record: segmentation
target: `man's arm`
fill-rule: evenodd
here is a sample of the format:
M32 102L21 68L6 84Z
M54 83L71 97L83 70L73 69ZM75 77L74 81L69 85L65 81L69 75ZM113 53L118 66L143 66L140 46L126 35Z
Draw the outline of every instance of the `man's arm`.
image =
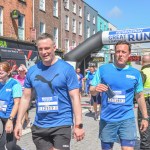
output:
M23 94L23 95L20 102L19 107L17 118L15 130L14 129L15 136L17 139L21 139L20 138L22 134L22 120L25 114L25 113L27 110L29 106L31 98L31 89L25 88Z
M74 113L74 120L75 118L74 122L74 126L78 125L82 123L82 111L80 98L79 93L79 89L75 89L70 91L69 90L69 94L71 98L72 102L73 109ZM74 136L77 140L78 141L82 140L84 137L84 131L82 127L82 129L76 128L74 128Z
M135 97L137 101L139 108L142 114L142 117L144 118L148 118L149 117L147 113L147 109L144 96L143 92L138 92L140 93L136 93ZM142 122L141 123L141 127L140 128L141 132L143 132L147 129L148 125L148 121L143 119Z

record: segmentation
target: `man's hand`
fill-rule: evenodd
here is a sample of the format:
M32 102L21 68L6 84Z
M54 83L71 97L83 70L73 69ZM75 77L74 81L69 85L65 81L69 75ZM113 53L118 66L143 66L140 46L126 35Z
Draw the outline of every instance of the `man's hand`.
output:
M142 120L140 127L140 131L143 132L147 130L148 126L148 121L146 120Z
M96 91L99 92L105 92L109 89L108 88L105 84L98 84L96 87Z
M6 123L5 128L6 133L12 133L13 131L13 121L8 119Z
M75 128L74 126L74 132L73 130L74 134L74 138L78 141L84 140L83 139L85 135L84 129Z
M21 140L20 139L22 135L22 124L20 123L16 123L15 129L14 130L14 134L17 140Z

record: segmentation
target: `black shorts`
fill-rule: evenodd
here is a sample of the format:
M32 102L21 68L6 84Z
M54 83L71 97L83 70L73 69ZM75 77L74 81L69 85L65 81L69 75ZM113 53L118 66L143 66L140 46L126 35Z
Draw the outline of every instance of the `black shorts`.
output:
M48 150L53 147L57 149L64 150L70 150L71 131L71 126L64 126L48 128L44 128L38 127L34 125L33 125L31 129L32 131L32 138L37 150Z

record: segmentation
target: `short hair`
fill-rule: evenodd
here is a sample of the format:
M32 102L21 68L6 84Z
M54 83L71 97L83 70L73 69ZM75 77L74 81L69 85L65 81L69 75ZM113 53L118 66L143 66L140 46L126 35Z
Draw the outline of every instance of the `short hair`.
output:
M50 38L48 39L51 39L54 43L54 39L52 35L48 33L42 33L37 39L36 43L37 45L38 41L46 39Z
M5 61L6 62L0 62L0 68L6 72L9 73L11 71L11 67L9 63Z
M128 45L129 50L131 53L131 44L128 42L124 40L122 40L118 41L115 45L115 49L116 51L116 46L119 45L125 44Z

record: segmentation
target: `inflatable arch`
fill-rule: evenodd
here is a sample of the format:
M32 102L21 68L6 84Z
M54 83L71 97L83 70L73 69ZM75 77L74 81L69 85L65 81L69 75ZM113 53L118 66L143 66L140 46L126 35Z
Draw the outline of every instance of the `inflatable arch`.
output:
M104 45L112 45L116 43L120 40L125 40L129 42L130 43L143 43L150 42L150 28L138 28L136 29L130 29L122 30L112 31L108 31L98 32L89 38L84 41L84 42L79 45L74 49L66 54L64 57L65 60L68 61L79 63L80 62L92 52L99 49L100 50L103 46Z

